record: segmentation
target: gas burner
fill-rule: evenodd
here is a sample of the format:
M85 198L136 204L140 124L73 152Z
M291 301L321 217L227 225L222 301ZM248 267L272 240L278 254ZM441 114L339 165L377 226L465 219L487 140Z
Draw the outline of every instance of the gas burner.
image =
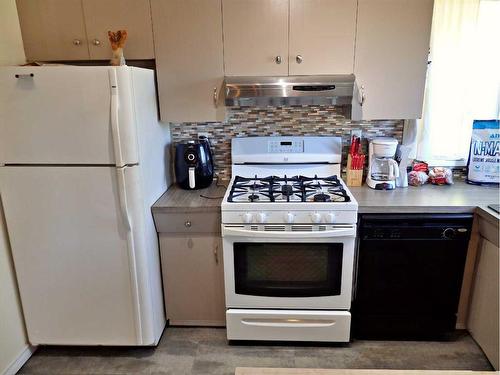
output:
M312 177L300 176L286 177L269 176L261 178L257 176L251 178L236 176L233 183L227 202L251 202L255 203L278 202L350 202L350 198L337 176L321 177L316 176Z
M322 193L318 193L320 194L315 194L313 197L314 202L330 202L331 200L330 195Z
M293 195L293 187L290 185L282 185L281 188L281 194L288 197L289 196Z
M259 195L258 195L254 193L253 193L249 195L248 196L248 200L252 202L257 201L260 199Z

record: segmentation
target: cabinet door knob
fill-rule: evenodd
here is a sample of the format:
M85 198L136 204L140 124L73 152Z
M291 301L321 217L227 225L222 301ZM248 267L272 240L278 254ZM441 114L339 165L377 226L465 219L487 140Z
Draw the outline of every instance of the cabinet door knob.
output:
M358 91L358 97L359 105L362 106L363 106L366 97L364 89L365 91L365 89L364 85L361 85Z
M297 64L301 64L303 61L303 57L301 55L297 55L296 58L296 60Z
M276 64L281 64L282 62L282 57L278 55L278 56L275 57L275 60Z
M92 43L96 46L98 46L102 43L97 39L94 39Z
M218 99L218 91L217 87L214 87L213 92L213 103L215 107L217 107Z
M74 45L77 46L81 45L81 40L77 39L74 39L73 42Z
M191 221L187 220L189 221L187 221L184 223L185 227L190 228L192 225Z
M220 263L219 262L218 253L218 245L216 245L214 249L214 255L216 264Z

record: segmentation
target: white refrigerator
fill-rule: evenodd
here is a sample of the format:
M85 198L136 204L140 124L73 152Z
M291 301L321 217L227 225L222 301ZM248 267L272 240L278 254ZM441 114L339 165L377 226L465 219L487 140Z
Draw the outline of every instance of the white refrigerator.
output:
M150 207L170 185L169 160L170 136L168 126L158 122L154 74L152 70L127 67L105 67L48 66L44 67L0 67L0 191L29 340L33 344L82 345L157 345L166 323L162 290L158 242Z

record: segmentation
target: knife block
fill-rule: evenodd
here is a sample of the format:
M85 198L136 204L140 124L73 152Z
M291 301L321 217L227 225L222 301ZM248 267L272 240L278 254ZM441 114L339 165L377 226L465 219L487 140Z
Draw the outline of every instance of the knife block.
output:
M363 169L356 170L351 168L351 155L348 155L347 166L347 171L346 182L347 186L353 187L357 187L362 186L363 170Z

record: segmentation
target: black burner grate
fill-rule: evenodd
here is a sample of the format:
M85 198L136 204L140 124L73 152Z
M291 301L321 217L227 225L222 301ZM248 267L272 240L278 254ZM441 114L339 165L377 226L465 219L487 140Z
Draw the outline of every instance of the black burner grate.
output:
M256 176L251 178L236 176L233 183L228 199L229 202L253 202L257 203L272 202L349 202L350 198L344 188L337 176L321 177L316 176L312 177L299 176L287 177L270 176L262 178Z

